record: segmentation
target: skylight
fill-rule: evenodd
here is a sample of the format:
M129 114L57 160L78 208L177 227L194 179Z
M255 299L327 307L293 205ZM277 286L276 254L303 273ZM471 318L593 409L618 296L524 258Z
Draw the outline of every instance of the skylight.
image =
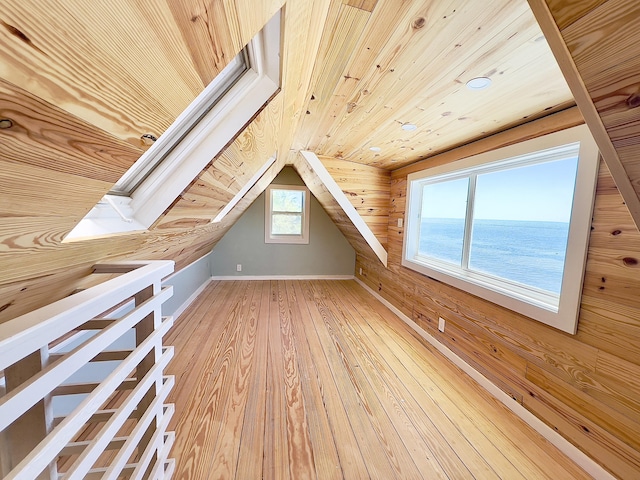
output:
M206 88L174 122L165 132L116 183L110 191L109 195L121 195L130 196L155 169L170 155L173 150L200 122L218 103L221 98L234 86L251 67L249 60L249 50L252 45L248 45L220 72Z
M211 160L219 154L267 103L280 87L280 12L278 12L251 41L187 108L160 137L116 183L111 190L78 224L67 236L64 241L73 241L113 234L147 229L153 224ZM212 211L212 217L219 213Z

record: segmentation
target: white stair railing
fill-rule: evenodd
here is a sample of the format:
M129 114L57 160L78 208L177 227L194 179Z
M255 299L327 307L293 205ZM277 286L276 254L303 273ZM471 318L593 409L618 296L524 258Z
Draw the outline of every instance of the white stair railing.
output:
M175 379L162 373L173 356L173 348L162 346L162 338L173 324L172 317L161 317L161 304L172 295L172 287L161 288L161 280L174 271L173 261L149 261L145 262L121 262L95 265L94 274L121 274L116 277L47 306L14 319L0 325L0 371L4 371L4 379L0 383L0 477L8 480L61 479L171 478L175 464L168 456L175 434L166 430L175 408L165 403Z

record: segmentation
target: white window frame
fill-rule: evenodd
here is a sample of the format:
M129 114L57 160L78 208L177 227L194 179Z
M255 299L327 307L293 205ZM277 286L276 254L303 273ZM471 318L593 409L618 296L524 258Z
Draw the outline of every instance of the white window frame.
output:
M265 191L265 243L294 244L309 244L309 239L310 190L306 186L292 185L284 185L270 184ZM302 232L298 235L280 235L272 234L271 228L272 224L272 215L279 213L273 210L272 190L290 190L301 191L304 193L303 198L302 213Z
M530 140L489 152L410 174L407 179L407 209L402 260L402 265L411 269L571 334L576 334L586 257L588 246L599 161L598 149L587 127L583 125ZM517 283L472 271L463 271L458 267L418 255L422 187L427 179L440 178L453 179L483 168L500 168L509 162L533 160L537 152L554 149L579 142L579 158L562 284L559 297L551 296L535 288L522 287Z
M249 68L185 136L183 127L203 110L203 103L211 98L211 90L225 84L226 74L219 75L185 110L147 151L132 166L116 184L121 191L129 178L143 178L142 182L134 181L132 185L138 184L129 195L107 194L87 215L67 237L65 241L80 240L100 235L149 229L163 213L194 179L251 120L280 88L280 15L279 11L251 41L247 48L249 60ZM163 157L162 162L147 175L140 175L140 170L153 161L153 157ZM98 210L113 208L108 224L101 221L106 215Z

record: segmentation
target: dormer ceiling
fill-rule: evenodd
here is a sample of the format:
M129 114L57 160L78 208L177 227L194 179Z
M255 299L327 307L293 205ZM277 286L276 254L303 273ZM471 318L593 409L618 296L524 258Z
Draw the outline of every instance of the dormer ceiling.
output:
M572 105L573 98L533 15L526 1L494 0L487 2L451 1L403 2L379 1L371 13L342 4L330 10L313 73L310 98L293 146L313 151L317 154L390 169L394 169L454 147ZM490 79L492 85L482 90L473 90L465 84L477 77ZM416 130L404 130L402 126L414 125Z

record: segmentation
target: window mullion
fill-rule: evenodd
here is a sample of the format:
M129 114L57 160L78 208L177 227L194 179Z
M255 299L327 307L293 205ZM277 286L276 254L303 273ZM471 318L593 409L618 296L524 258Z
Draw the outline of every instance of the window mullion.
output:
M477 175L474 174L469 176L469 180L467 202L465 217L465 221L463 243L462 261L461 268L464 270L469 270L469 264L471 241L471 235L473 220L473 216L475 195Z

